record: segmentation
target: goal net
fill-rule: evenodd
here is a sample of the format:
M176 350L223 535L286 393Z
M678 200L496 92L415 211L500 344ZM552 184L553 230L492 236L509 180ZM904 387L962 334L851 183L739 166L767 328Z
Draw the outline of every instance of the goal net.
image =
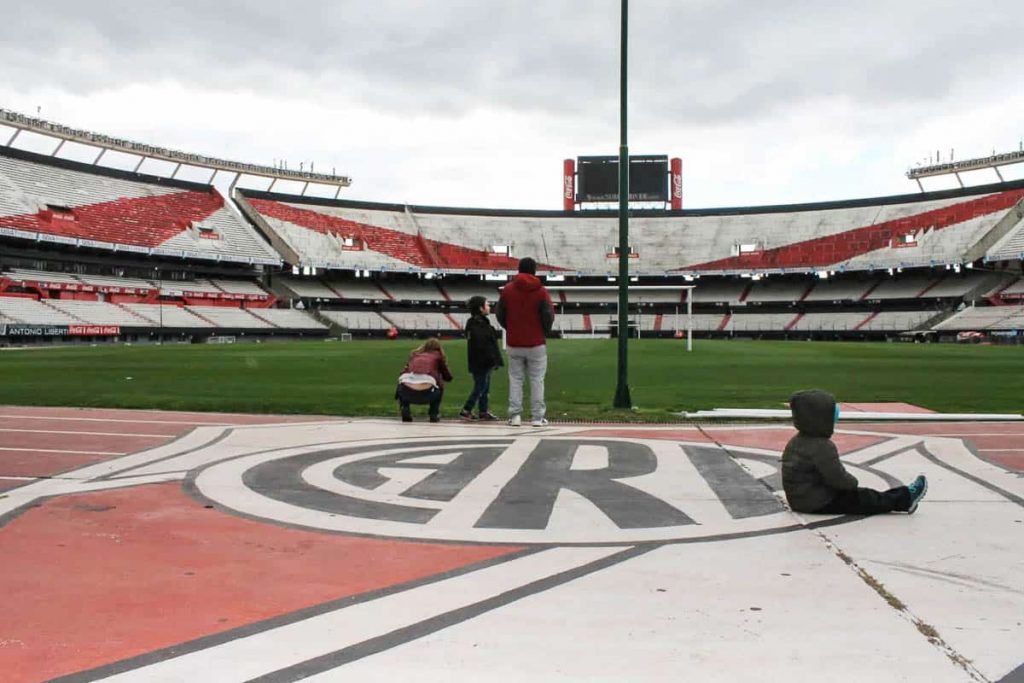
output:
M629 334L638 338L645 336L658 336L667 331L685 334L687 351L692 351L693 327L692 300L693 285L632 285L627 288L629 306L627 327ZM556 314L555 329L565 338L607 338L618 332L618 286L586 286L566 287L547 287L555 301ZM597 312L593 312L597 306L602 306ZM569 296L561 297L562 292Z

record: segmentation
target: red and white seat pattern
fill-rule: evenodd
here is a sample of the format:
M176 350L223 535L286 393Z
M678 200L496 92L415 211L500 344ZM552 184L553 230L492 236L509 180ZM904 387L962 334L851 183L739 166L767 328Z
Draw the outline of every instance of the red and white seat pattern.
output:
M138 175L59 160L0 147L0 235L115 250L210 260L279 265L280 258L256 231L227 206L223 197L211 186L145 178Z
M800 206L696 211L678 215L636 215L630 221L631 273L639 275L837 271L859 271L932 266L973 261L986 257L986 245L999 242L1000 253L1017 252L1012 220L1022 206L1024 191L1017 183L1002 191L970 190ZM608 257L618 243L617 217L611 215L443 209L306 199L290 201L266 193L244 192L244 204L291 248L301 264L325 267L376 270L487 272L512 270L519 257L532 256L541 264L540 271L612 276L618 271L617 259Z

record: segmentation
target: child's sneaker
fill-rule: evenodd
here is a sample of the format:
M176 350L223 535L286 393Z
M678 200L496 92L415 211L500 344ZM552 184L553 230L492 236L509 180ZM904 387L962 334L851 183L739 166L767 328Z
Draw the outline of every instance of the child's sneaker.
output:
M521 415L514 415L509 417L508 422L509 426L517 427L521 426Z
M548 421L543 418L538 419L533 419L531 422L531 426L536 427L542 427L548 425Z
M920 501L926 494L928 487L927 480L924 475L919 475L912 483L907 486L911 499L911 503L906 513L913 514L916 510Z
M459 414L459 418L465 421L469 421L479 419L473 415L471 411L467 410L462 410Z
M480 413L476 419L483 421L497 421L500 419L490 411Z

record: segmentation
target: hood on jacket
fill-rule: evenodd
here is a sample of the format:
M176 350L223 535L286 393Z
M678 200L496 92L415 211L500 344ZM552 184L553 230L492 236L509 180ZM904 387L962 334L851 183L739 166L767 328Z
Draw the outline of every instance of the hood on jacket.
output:
M808 436L826 438L831 437L834 431L836 402L834 397L825 391L817 390L807 390L794 393L791 397L789 403L792 413L794 425L800 433Z
M542 282L536 276L526 273L517 273L513 278L510 284L523 292L527 292L536 290L542 287Z

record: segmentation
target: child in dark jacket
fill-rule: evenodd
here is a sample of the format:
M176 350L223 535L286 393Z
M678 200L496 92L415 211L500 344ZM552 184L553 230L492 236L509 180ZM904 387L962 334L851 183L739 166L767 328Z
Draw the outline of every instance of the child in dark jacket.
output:
M498 345L498 334L487 317L490 312L489 302L482 296L472 296L467 303L471 316L466 324L465 331L467 342L468 366L474 380L474 386L461 411L460 418L468 420L496 421L497 417L489 411L489 392L491 376L494 369L503 366L503 361ZM474 416L472 412L474 405L478 405L478 413Z
M399 379L394 397L399 401L402 422L412 422L410 405L427 403L430 422L440 422L440 406L443 396L444 382L454 380L447 365L446 355L438 339L432 337L412 351Z
M897 511L913 513L927 490L927 479L921 474L908 486L899 486L883 492L859 486L857 479L846 470L840 461L838 451L831 439L839 413L835 398L820 389L796 392L789 401L797 433L787 444L782 456L782 472L783 486L789 506L795 511L808 513L869 515Z

